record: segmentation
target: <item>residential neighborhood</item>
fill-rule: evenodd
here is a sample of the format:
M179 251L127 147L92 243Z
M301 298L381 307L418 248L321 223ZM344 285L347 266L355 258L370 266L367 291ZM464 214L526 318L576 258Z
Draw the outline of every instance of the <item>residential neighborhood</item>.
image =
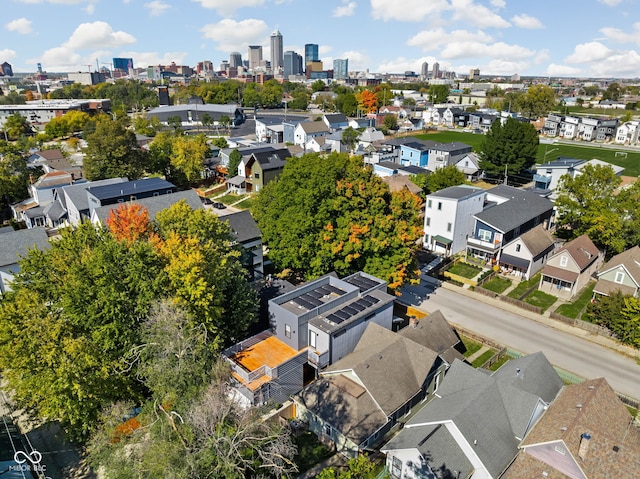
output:
M422 62L420 71L381 73L350 68L347 56L323 63L317 43L304 44L304 55L283 49L283 35L277 27L268 38L270 59L263 58L262 45L248 44L246 59L236 50L217 68L209 59L194 66L172 62L154 65L119 56L77 72L17 71L8 61L0 65L0 366L2 376L0 476L41 478L150 477L296 477L392 479L635 478L640 474L640 85L638 78L503 74L441 70L439 62Z

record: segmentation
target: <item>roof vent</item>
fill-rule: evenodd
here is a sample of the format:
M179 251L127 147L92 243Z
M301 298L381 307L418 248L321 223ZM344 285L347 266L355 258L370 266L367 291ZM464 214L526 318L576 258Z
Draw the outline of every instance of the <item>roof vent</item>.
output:
M614 448L612 448L614 452L618 452L619 451L619 447L616 445L614 446L612 447Z

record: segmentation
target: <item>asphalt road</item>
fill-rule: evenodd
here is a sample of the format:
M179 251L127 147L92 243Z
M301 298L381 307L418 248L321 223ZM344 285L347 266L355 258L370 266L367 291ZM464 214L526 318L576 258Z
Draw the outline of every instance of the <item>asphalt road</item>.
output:
M404 287L402 301L414 305L429 313L439 309L450 322L526 354L542 351L553 365L587 379L605 377L614 390L640 400L640 367L637 360L589 340L589 334L546 318L544 322L538 322L512 311L500 308L466 295L440 287L436 287L423 281L420 286L414 287Z

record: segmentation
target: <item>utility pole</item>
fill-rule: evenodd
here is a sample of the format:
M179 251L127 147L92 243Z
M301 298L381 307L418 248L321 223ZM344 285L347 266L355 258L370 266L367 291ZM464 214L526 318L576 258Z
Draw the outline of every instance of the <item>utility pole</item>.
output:
M508 164L505 164L505 171L504 184L507 185L508 185L508 180L507 182L508 176Z

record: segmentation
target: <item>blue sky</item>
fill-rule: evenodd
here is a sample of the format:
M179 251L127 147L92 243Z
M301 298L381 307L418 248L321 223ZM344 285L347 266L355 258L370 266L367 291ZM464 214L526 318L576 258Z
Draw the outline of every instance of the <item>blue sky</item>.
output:
M283 34L284 49L304 53L304 43L317 43L326 68L331 68L334 58L349 58L349 70L366 70L381 73L420 71L422 62L439 62L441 69L467 74L470 68L480 67L481 74L638 78L640 74L640 0L237 0L2 0L3 11L0 33L0 62L9 61L17 72L34 72L39 61L46 71L88 71L88 65L111 62L113 57L132 57L136 68L173 62L194 66L201 60L211 60L216 67L234 51L239 51L246 60L248 44L262 44L264 58L269 59L269 36L276 28Z

